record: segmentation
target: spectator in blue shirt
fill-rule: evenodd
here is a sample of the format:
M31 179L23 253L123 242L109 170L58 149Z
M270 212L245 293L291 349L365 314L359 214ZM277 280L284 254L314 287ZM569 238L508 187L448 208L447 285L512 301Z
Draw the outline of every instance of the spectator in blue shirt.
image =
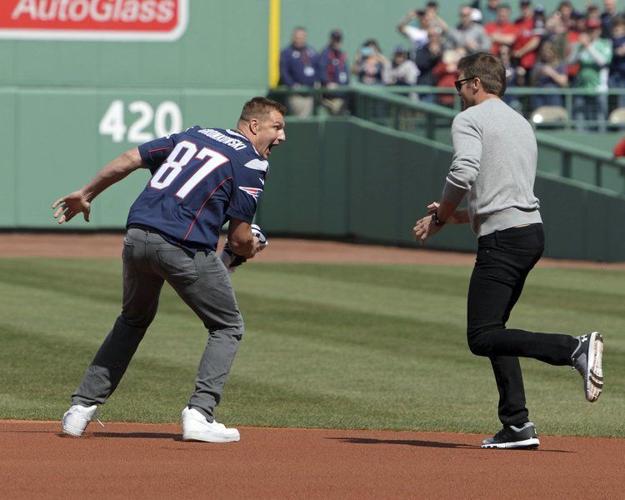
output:
M619 14L617 8L617 0L604 0L604 11L601 13L600 18L602 29L602 38L611 38L612 30L614 24L618 18Z
M609 80L609 87L615 89L625 89L625 19L621 18L617 18L613 25L612 32L612 38L613 56L610 67ZM625 95L618 95L618 107L625 107Z
M330 39L328 45L320 54L319 61L320 73L319 73L321 84L330 88L339 85L345 85L349 83L349 72L347 54L341 49L343 37L341 30L333 30L330 34Z
M335 29L330 34L329 42L325 49L321 52L319 59L319 74L321 85L330 89L349 84L349 67L346 53L341 49L343 37L341 30ZM345 99L343 95L334 93L325 95L322 97L322 104L333 114L340 114L345 109Z
M318 64L318 53L307 44L307 31L301 27L297 27L292 31L291 44L282 51L280 57L280 83L294 89L304 87L313 87L319 84ZM287 102L291 114L302 117L310 116L313 112L314 98L311 94L293 94L288 97Z
M428 43L416 52L415 57L415 62L419 71L419 85L426 86L436 86L437 79L433 73L434 68L438 65L442 58L444 44L441 32L438 28L430 28L428 31ZM420 94L420 99L427 102L434 102L435 98L434 94Z

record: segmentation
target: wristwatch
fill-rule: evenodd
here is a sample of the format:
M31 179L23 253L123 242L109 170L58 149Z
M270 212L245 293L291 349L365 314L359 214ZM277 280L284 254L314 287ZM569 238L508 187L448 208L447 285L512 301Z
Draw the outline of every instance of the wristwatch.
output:
M434 225L439 227L444 225L446 222L439 219L437 212L436 211L432 213L432 221Z

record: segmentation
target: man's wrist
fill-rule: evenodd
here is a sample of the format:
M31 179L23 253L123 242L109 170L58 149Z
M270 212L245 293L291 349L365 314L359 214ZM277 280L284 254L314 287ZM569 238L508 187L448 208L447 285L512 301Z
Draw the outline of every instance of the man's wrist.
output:
M444 221L440 219L437 212L435 210L432 214L432 222L435 226L440 227L442 227L448 221Z

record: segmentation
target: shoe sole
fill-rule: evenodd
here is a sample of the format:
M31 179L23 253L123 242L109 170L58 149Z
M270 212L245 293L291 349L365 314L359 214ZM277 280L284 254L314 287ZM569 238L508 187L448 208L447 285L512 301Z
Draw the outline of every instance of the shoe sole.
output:
M481 448L486 449L519 449L517 448L533 449L538 448L540 443L538 438L530 438L530 439L519 441L501 443L483 444L482 443Z
M585 391L586 399L590 402L596 402L602 392L603 384L602 362L603 346L603 337L597 332L592 332L589 340L588 363L588 369L584 380L585 384Z
M215 443L237 442L240 440L240 436L234 436L230 437L222 436L208 436L204 433L186 432L188 433L184 433L182 437L183 441L195 441Z

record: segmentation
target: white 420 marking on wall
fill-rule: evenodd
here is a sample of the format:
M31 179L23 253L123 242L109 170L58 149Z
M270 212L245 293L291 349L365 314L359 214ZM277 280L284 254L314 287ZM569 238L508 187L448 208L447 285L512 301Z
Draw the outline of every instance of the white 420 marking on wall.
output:
M182 130L182 117L181 112L177 104L171 101L160 102L155 111L150 104L144 101L132 101L126 105L122 100L115 100L109 106L99 123L99 134L104 135L110 135L114 142L143 143L155 138L165 136ZM131 116L129 126L126 125L126 108Z

